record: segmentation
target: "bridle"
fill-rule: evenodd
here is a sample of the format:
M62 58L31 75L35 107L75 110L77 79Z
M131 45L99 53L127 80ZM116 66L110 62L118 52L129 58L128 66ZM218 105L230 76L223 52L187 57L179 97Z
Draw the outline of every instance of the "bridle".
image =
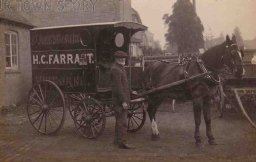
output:
M225 59L224 61L225 58L228 54L227 50L228 51L229 51L230 55L231 53L231 56L234 56L237 52L237 50L236 49L232 49L231 50L230 52L230 48L237 47L237 44L233 44L225 46L225 52L221 57L218 67L221 67L221 70L217 70L211 67L207 66L206 67L206 68L214 73L219 74L229 75L233 75L234 66L235 67L240 66L240 64L232 63L232 66L229 65L225 63ZM225 67L229 67L227 68L232 71L232 72L226 72L222 70L224 66L225 69ZM238 56L241 58L242 58L242 56ZM233 60L235 59L232 57ZM232 61L232 62L236 62L234 61Z

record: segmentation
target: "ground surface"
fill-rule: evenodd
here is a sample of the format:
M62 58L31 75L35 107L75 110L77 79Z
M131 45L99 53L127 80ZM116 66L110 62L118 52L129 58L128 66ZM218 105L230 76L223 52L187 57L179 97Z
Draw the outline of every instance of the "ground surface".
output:
M80 161L107 161L158 161L177 161L181 162L192 161L205 161L215 162L222 161L235 162L256 161L256 132L240 114L233 111L227 111L223 119L219 119L215 113L213 116L213 132L219 145L215 146L208 145L205 133L204 123L202 123L201 132L204 142L204 146L200 149L195 147L193 136L194 130L194 122L193 117L192 106L190 102L186 103L177 104L175 112L170 111L168 103L163 104L160 111L157 114L157 119L159 130L162 138L158 141L151 141L151 130L148 118L143 128L138 132L134 134L129 134L128 138L129 142L135 145L137 149L131 150L121 150L113 146L114 118L108 118L106 128L102 136L96 140L91 140L85 139L78 135L69 116L67 118L63 128L57 136L44 136L37 133L33 129L22 111L17 112L8 112L1 115L0 124L0 162L8 161L27 162L55 162L59 161L63 162Z

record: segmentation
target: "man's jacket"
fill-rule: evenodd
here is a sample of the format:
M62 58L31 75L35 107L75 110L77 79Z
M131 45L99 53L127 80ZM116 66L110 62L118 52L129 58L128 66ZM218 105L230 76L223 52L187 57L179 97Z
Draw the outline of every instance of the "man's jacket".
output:
M121 106L123 102L126 102L128 105L130 102L130 91L128 83L127 74L125 70L125 67L119 64L115 63L114 63L111 68L111 72L112 90L112 97L113 103L117 106Z

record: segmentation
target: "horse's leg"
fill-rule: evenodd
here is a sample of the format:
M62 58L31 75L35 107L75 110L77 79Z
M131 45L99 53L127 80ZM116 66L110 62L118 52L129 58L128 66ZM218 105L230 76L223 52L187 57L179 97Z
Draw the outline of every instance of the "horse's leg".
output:
M172 112L176 111L175 110L175 101L177 100L173 99L172 100Z
M158 107L159 106L161 102L156 99L152 100L151 98L148 104L148 108L147 109L149 117L151 122L152 134L152 140L154 141L159 139L160 137L160 135L156 121L155 115Z
M201 96L200 98L194 99L193 102L194 119L195 121L195 130L194 137L196 141L196 145L199 146L200 146L202 142L201 139L200 132L201 116L201 111L203 103Z
M210 145L216 145L215 139L212 132L211 123L211 110L212 106L213 106L215 105L211 103L210 98L211 97L205 97L204 101L203 110L204 118L206 126L206 134L208 138L208 141Z

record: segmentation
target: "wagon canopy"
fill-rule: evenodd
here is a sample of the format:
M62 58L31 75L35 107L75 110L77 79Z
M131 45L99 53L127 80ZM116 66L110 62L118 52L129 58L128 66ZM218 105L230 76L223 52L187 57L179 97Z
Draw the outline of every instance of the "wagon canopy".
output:
M100 23L84 24L74 25L58 26L37 28L31 29L31 39L32 51L40 51L45 49L49 50L50 49L57 50L55 49L61 50L82 48L86 48L95 49L99 50L98 47L107 42L116 43L110 45L112 46L107 48L115 48L116 44L118 47L118 49L122 50L127 51L130 39L135 32L147 30L147 27L141 24L134 22L103 22L105 23ZM123 33L121 37L119 33Z
M119 22L113 22L95 23L87 24L69 25L62 26L44 27L31 29L31 31L42 30L60 29L69 28L78 28L85 27L89 29L95 30L101 30L107 28L120 28L131 29L129 30L133 32L132 33L138 32L139 31L143 31L147 30L147 27L139 23L133 22L129 22L121 21Z

